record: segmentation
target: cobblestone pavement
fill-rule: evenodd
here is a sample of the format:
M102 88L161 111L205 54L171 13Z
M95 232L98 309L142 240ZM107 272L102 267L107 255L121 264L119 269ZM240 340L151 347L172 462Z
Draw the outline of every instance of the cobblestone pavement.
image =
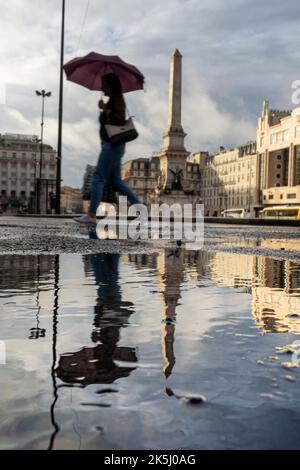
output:
M76 253L83 254L104 252L125 253L153 253L171 245L176 249L176 241L158 240L141 241L125 240L101 240L91 239L88 228L78 225L71 219L16 217L0 216L0 253L23 254L48 253ZM232 252L253 255L269 256L274 258L283 259L300 260L300 228L290 227L270 227L209 224L205 226L204 247L206 251L215 251ZM201 245L189 245L189 249L202 249Z

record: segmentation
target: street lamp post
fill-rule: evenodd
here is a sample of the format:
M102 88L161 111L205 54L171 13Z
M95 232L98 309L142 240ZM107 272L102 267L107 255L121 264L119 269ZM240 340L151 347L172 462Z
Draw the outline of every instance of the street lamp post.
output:
M41 90L41 91L36 90L36 95L42 97L42 109L41 128L40 149L40 155L39 176L39 181L37 194L38 196L38 203L37 205L38 213L40 213L41 209L40 205L41 187L42 172L43 154L43 144L44 124L44 107L45 97L51 97L51 92L46 92L45 90Z
M57 163L56 186L56 214L60 214L60 207L61 185L61 173L62 151L62 131L63 109L63 73L64 51L64 39L65 17L65 0L62 0L62 12L61 35L61 39L60 62L60 75L59 98L59 104L58 127L58 134L57 157Z

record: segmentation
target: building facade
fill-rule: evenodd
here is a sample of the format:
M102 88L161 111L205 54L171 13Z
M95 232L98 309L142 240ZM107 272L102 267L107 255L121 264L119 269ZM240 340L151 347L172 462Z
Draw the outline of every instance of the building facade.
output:
M0 134L0 202L2 210L6 210L13 207L18 207L18 205L29 205L31 200L34 198L36 181L40 174L40 147L37 136L33 135L13 134ZM56 151L49 145L43 144L42 172L41 173L42 179L55 182L56 174ZM49 194L52 189L49 185Z
M92 179L96 166L88 164L86 167L83 179L82 195L83 201L83 211L86 212L88 211L90 202L91 190Z
M83 211L83 206L82 189L74 188L67 186L63 186L61 189L61 209L62 213L82 213Z
M82 192L84 201L85 200L90 200L91 185L94 172L96 168L96 166L91 165L87 165L85 171L83 179L83 185Z
M160 169L160 160L156 155L151 158L139 158L123 163L121 173L122 178L130 188L132 188L140 200L141 203L145 204L149 204L151 195L154 191L158 180Z
M265 100L261 118L259 119L257 133L257 146L259 173L258 175L259 197L261 203L266 206L285 205L300 205L300 107L296 108L292 111L269 110L269 103Z
M246 144L230 150L226 150L221 146L220 152L211 156L206 152L195 153L190 157L190 161L199 162L201 174L201 200L205 207L205 216L220 216L224 210L235 209L243 209L250 212L254 215L255 210L258 206L257 165L256 142L250 141Z

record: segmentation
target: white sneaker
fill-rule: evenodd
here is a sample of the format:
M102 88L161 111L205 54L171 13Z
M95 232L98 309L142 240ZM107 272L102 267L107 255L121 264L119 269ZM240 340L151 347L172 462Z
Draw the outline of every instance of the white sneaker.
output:
M97 223L97 222L96 218L91 217L87 214L80 217L75 217L73 220L78 223L83 224L92 225L96 225Z

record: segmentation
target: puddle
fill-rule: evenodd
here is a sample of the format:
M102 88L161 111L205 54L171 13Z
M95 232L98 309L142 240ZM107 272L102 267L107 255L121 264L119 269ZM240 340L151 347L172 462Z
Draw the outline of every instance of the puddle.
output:
M0 314L1 344L5 346L6 364L0 364L0 447L19 449L201 449L299 448L300 416L299 367L291 360L298 347L293 346L300 333L300 263L231 253L191 252L167 249L155 254L118 254L74 255L0 256Z

